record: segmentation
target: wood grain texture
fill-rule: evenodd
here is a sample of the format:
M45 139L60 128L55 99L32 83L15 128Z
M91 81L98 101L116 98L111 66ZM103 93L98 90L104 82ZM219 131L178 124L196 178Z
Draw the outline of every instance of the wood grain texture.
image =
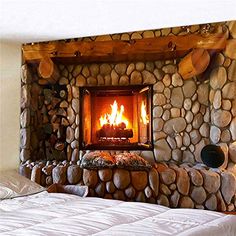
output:
M58 42L40 43L32 45L22 45L23 57L26 62L31 62L38 61L47 56L57 61L61 61L70 63L97 62L135 61L140 60L142 61L153 60L161 60L172 59L184 56L191 50L194 48L200 48L208 50L219 51L223 50L226 45L226 38L224 34L212 34L207 36L193 35L177 36L172 35L163 37L141 39L125 41L120 40L106 41L98 41L86 42L82 41L78 42Z

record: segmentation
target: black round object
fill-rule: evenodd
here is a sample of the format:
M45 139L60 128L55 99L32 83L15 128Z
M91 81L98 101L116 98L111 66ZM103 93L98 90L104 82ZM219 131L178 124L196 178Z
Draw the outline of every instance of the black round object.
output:
M203 163L209 167L216 168L220 167L224 162L225 158L224 153L220 147L215 145L206 145L201 151L201 158L203 162Z

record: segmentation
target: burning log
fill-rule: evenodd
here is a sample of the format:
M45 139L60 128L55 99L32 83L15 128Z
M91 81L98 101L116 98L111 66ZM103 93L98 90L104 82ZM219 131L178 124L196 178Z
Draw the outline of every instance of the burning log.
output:
M116 138L123 139L121 138L128 139L133 137L133 130L131 129L126 129L126 126L124 122L123 122L118 125L113 125L107 124L103 125L101 129L97 131L97 136L99 139L104 138Z

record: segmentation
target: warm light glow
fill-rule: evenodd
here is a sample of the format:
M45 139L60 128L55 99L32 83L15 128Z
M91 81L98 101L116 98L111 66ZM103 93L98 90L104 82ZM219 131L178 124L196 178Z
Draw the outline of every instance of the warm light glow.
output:
M146 106L144 102L145 101L142 101L141 108L141 119L142 123L146 125L147 124L149 123L149 119L146 111Z
M103 127L103 125L108 124L113 125L117 125L117 126L122 123L125 123L127 128L128 126L128 120L124 117L123 112L124 114L124 107L122 104L120 107L120 111L118 105L118 104L115 99L114 104L110 105L112 110L110 114L107 113L99 118L101 127Z

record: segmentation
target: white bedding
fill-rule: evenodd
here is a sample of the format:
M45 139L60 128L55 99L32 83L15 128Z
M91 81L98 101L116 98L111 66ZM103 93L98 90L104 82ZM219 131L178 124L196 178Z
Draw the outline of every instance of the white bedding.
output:
M232 236L236 235L236 216L229 215L203 210L181 209L172 209L154 204L139 203L131 202L125 202L114 200L108 200L97 198L83 198L73 195L43 192L34 195L4 200L0 201L0 235L28 235L32 236L43 235L130 235L179 235L184 236L188 235L211 236Z

